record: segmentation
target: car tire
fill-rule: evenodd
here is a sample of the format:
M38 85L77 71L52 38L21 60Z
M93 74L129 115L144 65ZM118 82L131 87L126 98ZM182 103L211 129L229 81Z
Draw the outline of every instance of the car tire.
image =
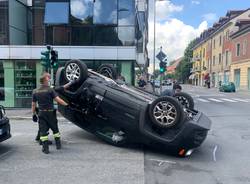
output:
M88 69L86 65L86 64L79 60L69 60L65 65L64 76L67 82L70 82L76 79L77 83L81 83L85 81L87 79L88 75Z
M105 76L114 80L118 79L117 78L117 73L115 69L112 65L106 64L101 65L98 69L97 72Z
M174 96L180 103L184 108L193 109L194 109L194 101L192 97L188 94L183 92L179 92L179 93L174 94Z
M174 98L172 97L165 96L157 99L149 106L149 115L152 122L152 123L158 127L163 128L165 129L174 127L181 124L183 122L184 118L184 111L181 104Z

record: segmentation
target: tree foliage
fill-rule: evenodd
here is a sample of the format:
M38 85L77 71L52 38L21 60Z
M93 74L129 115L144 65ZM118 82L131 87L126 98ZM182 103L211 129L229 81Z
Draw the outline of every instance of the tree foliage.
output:
M193 41L190 42L186 48L184 52L184 56L180 63L176 69L176 76L175 76L178 81L185 82L187 81L190 74L190 70L192 66L191 59L192 61L193 55L193 51L192 49L195 43L194 39Z

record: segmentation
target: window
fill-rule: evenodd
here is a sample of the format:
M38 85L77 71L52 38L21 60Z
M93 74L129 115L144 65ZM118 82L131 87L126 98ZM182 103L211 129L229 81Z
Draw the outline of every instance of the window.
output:
M75 45L92 45L92 28L90 27L72 27L71 41L72 43L70 44Z
M213 43L213 47L215 50L215 44L216 42L214 38Z
M117 0L95 0L94 7L94 24L113 24L117 24Z
M240 56L240 45L239 42L236 46L236 56Z
M221 52L219 55L219 64L221 64L222 58Z
M146 25L145 24L145 12L143 12L139 11L137 15L139 29L142 31L144 31Z
M71 0L70 8L71 12L71 23L74 24L93 24L93 17L94 5L94 1L92 0Z
M134 25L135 23L135 1L133 0L119 0L118 11L118 25Z
M47 2L45 6L45 12L44 23L47 24L68 24L69 20L69 3L67 2Z
M94 45L98 45L103 46L101 45L110 46L115 46L117 45L118 37L117 33L117 29L116 27L100 26L96 26L94 29Z
M220 34L219 41L219 46L223 45L222 44L222 36Z
M205 48L203 48L203 58L205 58Z
M134 27L118 27L118 45L127 46L132 46L134 45L135 35L135 31Z
M5 99L5 90L4 87L5 89L4 80L4 74L3 61L0 61L0 101L4 101Z
M229 30L227 30L226 33L226 39L228 42L229 38Z
M60 26L55 26L53 32L53 45L69 45L70 37L70 31L68 27Z
M215 66L215 56L213 56L213 66Z
M247 40L244 40L243 45L243 55L246 55L247 49Z
M225 64L227 67L228 63L229 55L229 51L227 49L226 54L226 59L225 63L226 62Z

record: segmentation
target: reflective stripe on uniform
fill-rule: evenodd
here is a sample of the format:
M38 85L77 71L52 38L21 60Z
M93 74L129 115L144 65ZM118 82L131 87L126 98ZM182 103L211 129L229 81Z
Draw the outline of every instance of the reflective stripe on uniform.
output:
M60 133L59 132L55 134L53 134L54 136L54 138L60 138Z
M48 136L41 136L40 139L42 142L47 141L48 140Z

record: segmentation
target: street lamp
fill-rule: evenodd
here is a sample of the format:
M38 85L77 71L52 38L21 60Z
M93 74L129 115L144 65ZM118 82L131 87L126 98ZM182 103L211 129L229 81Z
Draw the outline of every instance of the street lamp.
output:
M167 1L165 0L154 0L154 40L153 55L153 74L155 74L155 56L156 58L155 49L155 41L156 39L155 40L156 34L155 35L156 30L155 32L156 18L156 2L159 1ZM154 80L155 82L155 77Z

